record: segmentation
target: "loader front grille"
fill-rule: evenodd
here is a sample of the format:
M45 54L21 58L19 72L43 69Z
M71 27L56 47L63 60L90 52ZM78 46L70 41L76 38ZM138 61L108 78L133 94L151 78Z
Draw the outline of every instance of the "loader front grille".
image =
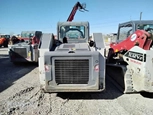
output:
M14 52L16 56L16 57L20 58L21 57L27 58L27 53L26 48L14 48Z
M89 78L89 60L87 59L69 59L65 60L55 60L55 79L57 84L88 84Z

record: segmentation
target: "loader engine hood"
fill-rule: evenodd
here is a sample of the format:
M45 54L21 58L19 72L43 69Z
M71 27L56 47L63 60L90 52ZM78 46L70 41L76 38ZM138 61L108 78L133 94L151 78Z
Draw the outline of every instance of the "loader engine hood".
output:
M90 51L90 49L87 43L74 43L76 44L72 43L65 43L67 44L62 44L54 50L57 51L66 51L67 52L72 51L76 52L74 51Z

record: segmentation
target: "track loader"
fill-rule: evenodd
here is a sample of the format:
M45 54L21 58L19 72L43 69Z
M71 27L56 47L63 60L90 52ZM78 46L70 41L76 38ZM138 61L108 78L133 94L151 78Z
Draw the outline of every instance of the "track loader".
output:
M57 39L55 39L53 34L45 34L44 32L41 41L41 45L39 51L40 56L39 59L39 72L41 88L42 89L46 92L96 92L103 91L105 88L105 59L104 55L105 51L105 47L103 39L101 33L93 33L93 36L95 44L88 42L89 40L89 23L87 22L58 22L57 27Z
M10 38L10 35L0 35L0 47L5 46L3 47L8 47L8 43Z
M42 32L40 31L23 31L21 32L21 36L22 37L18 38L14 36L11 37L8 47L10 49L8 49L10 61L14 63L15 65L18 62L38 62L38 55L39 57L38 50L40 42L40 39L42 35Z
M42 89L46 92L99 92L105 90L105 56L104 58L105 50L105 45L101 33L93 33L93 37L94 41L90 41L89 22L72 22L73 19L77 10L81 10L88 11L85 9L85 5L81 4L78 1L74 6L67 20L67 22L58 22L57 27L57 38L52 34L47 34L43 33L43 34L39 51L39 73L41 88Z
M107 67L113 68L115 70L116 67L116 72L118 71L117 69L120 69L122 73L123 77L112 75L111 75L113 79L117 81L123 88L125 93L144 92L148 92L153 93L153 71L152 73L153 67L153 20L140 20L136 21L130 21L125 23L119 24L117 39L115 43L111 43L110 46L109 52L107 58Z

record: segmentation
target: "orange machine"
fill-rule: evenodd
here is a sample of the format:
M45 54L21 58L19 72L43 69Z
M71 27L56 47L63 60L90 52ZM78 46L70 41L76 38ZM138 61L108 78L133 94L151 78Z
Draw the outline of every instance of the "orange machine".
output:
M3 47L7 47L8 46L8 42L10 38L10 35L0 35L0 47L5 46Z

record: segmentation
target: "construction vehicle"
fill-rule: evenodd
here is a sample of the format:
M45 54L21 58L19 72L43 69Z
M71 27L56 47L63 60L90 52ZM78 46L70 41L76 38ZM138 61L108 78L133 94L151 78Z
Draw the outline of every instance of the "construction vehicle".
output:
M138 20L136 21L130 21L125 23L119 24L117 39L115 43L111 43L110 46L109 52L107 58L107 68L111 67L113 71L120 72L116 69L120 69L122 72L123 77L119 76L115 76L116 73L113 74L115 75L111 75L114 80L116 80L119 85L123 87L124 93L144 92L153 92L153 77L152 72L153 68L152 64L153 54L152 56L153 50L153 20ZM107 73L110 74L110 72Z
M43 33L41 41L41 43L39 51L39 72L41 88L42 89L46 92L96 92L103 91L105 88L105 59L104 55L105 51L105 47L104 42L102 38L102 34L100 33L93 33L93 37L91 37L95 40L89 42L89 23L87 22L58 22L57 27L57 38L55 39L53 34L45 34Z
M89 22L71 22L73 19L77 9L79 8L81 9L85 9L85 7L78 2L77 3L73 8L68 19L67 18L67 22L58 22L57 27L57 33L56 40L54 35L52 34L45 34L43 33L41 41L41 43L39 51L39 73L41 88L45 92L96 92L103 91L105 88L105 59L104 55L105 51L105 47L103 39L101 33L93 33L92 39L95 41L89 41Z
M14 63L21 62L38 62L38 55L39 57L38 50L40 42L40 39L42 35L42 32L40 31L23 31L21 32L21 36L22 37L18 38L14 36L11 37L8 47L10 61Z
M10 35L0 35L0 47L4 46L2 47L8 47L8 43L10 38Z

